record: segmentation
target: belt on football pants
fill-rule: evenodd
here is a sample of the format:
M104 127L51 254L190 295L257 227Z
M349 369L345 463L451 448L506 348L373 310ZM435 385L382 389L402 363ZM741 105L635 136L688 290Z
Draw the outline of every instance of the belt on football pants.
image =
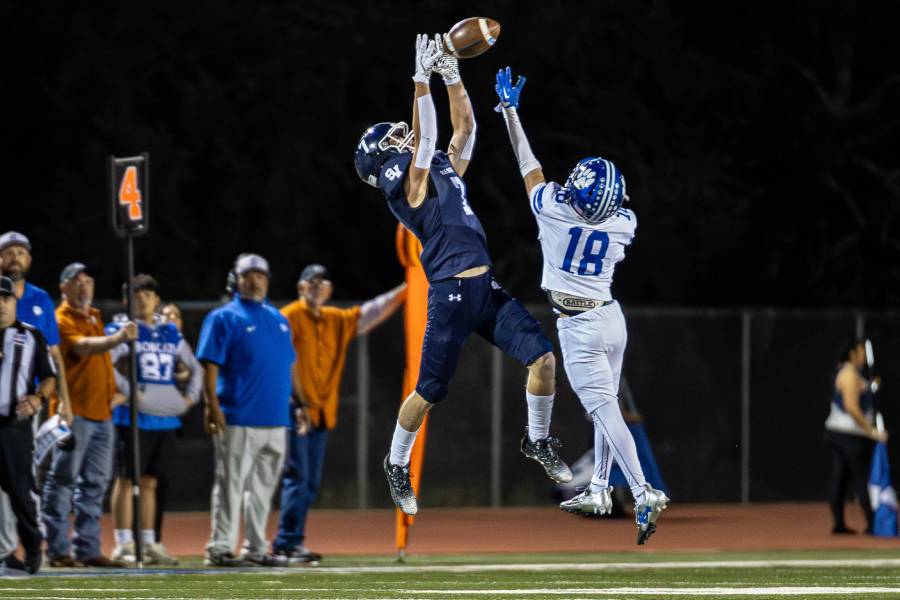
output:
M603 301L579 297L551 290L546 292L551 305L562 314L566 316L575 316L596 308L606 306L612 304L613 300L607 300Z

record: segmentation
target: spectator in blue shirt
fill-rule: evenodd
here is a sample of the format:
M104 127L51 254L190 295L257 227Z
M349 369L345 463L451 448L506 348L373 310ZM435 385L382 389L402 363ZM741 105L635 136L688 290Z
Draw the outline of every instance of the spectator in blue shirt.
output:
M157 281L149 275L139 273L133 282L138 335L135 345L138 391L139 471L141 536L147 564L172 566L178 563L157 539L154 524L160 491L156 483L169 472L174 459L175 431L181 427L180 416L198 401L202 384L202 369L175 324L164 321L156 312L160 304ZM134 457L129 406L118 406L113 413L113 422L116 427L116 449L117 475L111 500L115 526L116 545L112 559L134 562L136 557L132 528L132 487L134 479ZM127 376L129 363L129 344L122 344L111 350L111 357L116 367L117 388L126 393L130 390L130 382ZM178 387L177 371L179 364L191 369L191 376L183 393ZM107 334L114 334L127 319L127 315L118 315L106 329Z
M14 294L17 299L16 318L23 323L33 326L41 332L47 344L58 374L57 381L57 390L59 401L58 410L63 419L71 425L72 415L68 399L68 390L65 377L65 369L59 349L59 333L55 313L55 307L48 293L42 289L27 282L26 277L32 264L31 245L29 239L24 235L15 231L8 231L0 236L0 271L12 280ZM7 493L0 491L0 563L18 569L23 568L14 553L19 544L14 517Z
M286 428L290 426L290 402L293 394L299 396L300 387L292 368L295 357L289 323L279 311L266 302L270 273L267 261L256 254L243 254L235 262L237 294L232 301L208 314L202 326L197 353L205 368L204 388L206 400L205 422L208 432L213 436L216 466L211 501L211 537L206 547L206 564L213 566L283 566L286 561L269 553L265 529L272 498L278 482L285 452ZM245 539L240 557L234 556L243 499Z

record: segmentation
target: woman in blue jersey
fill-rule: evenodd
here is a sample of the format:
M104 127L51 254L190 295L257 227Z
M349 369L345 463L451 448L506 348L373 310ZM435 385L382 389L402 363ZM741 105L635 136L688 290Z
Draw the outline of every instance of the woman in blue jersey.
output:
M874 426L873 394L870 390L870 383L861 375L865 361L865 347L863 341L855 340L845 346L841 354L832 397L830 413L825 423L825 439L831 455L832 477L829 499L834 521L833 534L856 533L844 522L844 505L849 484L859 500L866 518L866 533L872 533L873 514L869 498L867 483L874 443L887 440L887 434Z

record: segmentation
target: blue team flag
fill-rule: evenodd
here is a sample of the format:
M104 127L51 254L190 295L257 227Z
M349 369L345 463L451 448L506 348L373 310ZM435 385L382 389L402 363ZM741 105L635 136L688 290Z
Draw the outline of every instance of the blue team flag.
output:
M869 481L869 494L874 514L873 535L885 537L893 537L898 535L898 522L897 518L898 504L896 492L891 483L890 470L886 443L877 443L874 453Z

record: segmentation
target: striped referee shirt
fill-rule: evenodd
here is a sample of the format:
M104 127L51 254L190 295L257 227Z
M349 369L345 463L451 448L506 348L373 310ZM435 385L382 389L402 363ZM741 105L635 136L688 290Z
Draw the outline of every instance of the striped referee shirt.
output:
M42 381L56 375L45 338L38 329L18 320L8 327L0 329L0 424L8 423L16 419L16 409L19 399L26 395L34 394L36 389L36 381Z

